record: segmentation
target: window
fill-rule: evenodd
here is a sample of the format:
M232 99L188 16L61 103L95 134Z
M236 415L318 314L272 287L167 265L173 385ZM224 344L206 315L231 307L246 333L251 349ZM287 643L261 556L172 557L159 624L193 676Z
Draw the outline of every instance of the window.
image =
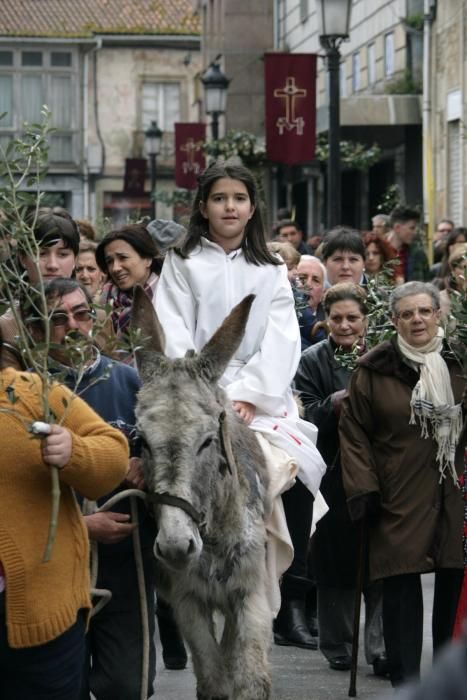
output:
M352 90L355 94L360 88L360 52L355 52L352 56Z
M13 65L13 52L11 51L0 51L0 66L9 66Z
M394 73L394 35L392 32L385 35L384 41L385 59L385 76L388 77L392 76Z
M38 51L22 51L21 57L22 61L21 61L23 66L40 67L43 65L43 56L42 52Z
M174 132L174 124L181 120L181 94L179 83L161 82L148 82L143 84L142 93L142 129L144 130L149 126L151 121L155 120L162 131L167 132Z
M72 63L72 56L70 52L58 51L51 51L51 66L58 67L71 67Z
M13 81L12 76L4 75L0 75L0 114L6 113L4 117L0 121L0 127L10 127L13 125L12 108L11 110L13 99Z
M375 47L375 43L370 43L367 48L367 58L368 80L368 85L371 86L375 84L376 80L376 70Z
M0 143L5 147L11 139L20 136L25 122L31 123L41 121L41 109L46 103L51 113L51 124L55 130L50 136L49 159L51 163L71 163L76 160L79 119L78 98L77 62L72 50L45 49L41 50L16 49L0 51L0 113L7 112L0 122Z
M345 61L343 61L340 65L339 73L340 75L340 97L346 97L346 80Z
M463 186L461 172L462 172L461 163L462 144L460 126L460 120L448 121L447 127L448 147L448 199L449 213L456 222L462 220L462 196L461 192Z

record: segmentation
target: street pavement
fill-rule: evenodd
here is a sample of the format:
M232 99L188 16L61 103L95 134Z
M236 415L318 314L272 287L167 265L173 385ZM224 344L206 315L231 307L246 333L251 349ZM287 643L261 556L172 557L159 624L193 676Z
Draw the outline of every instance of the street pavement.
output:
M348 697L350 673L331 670L320 652L273 645L270 656L270 660L273 683L272 700L343 700ZM183 671L167 671L163 665L160 645L157 639L157 673L154 700L195 700L196 696L194 677L190 665ZM389 681L373 676L372 667L366 665L361 644L357 678L357 697L361 700L384 700L392 695ZM433 575L422 576L425 606L424 642L422 662L422 673L431 666L431 614L433 595Z

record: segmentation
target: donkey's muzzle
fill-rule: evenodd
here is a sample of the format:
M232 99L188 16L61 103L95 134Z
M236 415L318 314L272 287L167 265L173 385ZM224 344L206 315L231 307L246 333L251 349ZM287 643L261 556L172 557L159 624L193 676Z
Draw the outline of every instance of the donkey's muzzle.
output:
M159 542L157 537L154 547L154 553L157 559L164 563L168 568L176 570L184 570L189 564L189 563L198 557L198 549L194 537L184 539L179 539L175 542Z

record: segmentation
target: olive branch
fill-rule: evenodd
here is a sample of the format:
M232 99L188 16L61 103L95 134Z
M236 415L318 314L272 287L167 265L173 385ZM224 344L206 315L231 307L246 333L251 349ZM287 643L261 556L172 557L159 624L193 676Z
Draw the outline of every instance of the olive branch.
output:
M72 392L77 389L89 364L94 340L106 326L111 309L106 307L101 319L94 322L92 336L88 338L74 334L65 339L65 344L59 346L51 341L50 318L55 309L46 298L44 281L38 264L40 248L34 234L41 207L45 206L45 193L41 191L40 183L47 171L49 145L47 139L54 130L50 125L52 116L45 105L41 112L41 123L25 124L22 136L9 142L6 148L0 147L0 312L9 314L17 329L14 351L23 366L31 370L31 375L21 374L20 380L36 385L32 372L40 377L41 389L41 422L63 424L70 406L70 401L63 399L63 411L59 419L54 415L49 403L49 394L53 385L70 377L70 367L74 368ZM51 511L46 545L43 557L44 563L50 560L55 539L60 502L60 488L58 468L50 465L51 487ZM36 433L34 426L35 421L26 420L15 405L18 399L13 385L0 386L5 392L10 409L2 408L0 412L12 414L21 421L32 438L39 439L46 435ZM38 279L37 284L31 285L19 261L18 251L36 263ZM66 354L66 366L52 361L50 354L54 349ZM39 340L32 330L39 323L42 335ZM123 343L115 339L111 351ZM26 308L28 312L24 318L22 313ZM102 381L108 374L94 381Z

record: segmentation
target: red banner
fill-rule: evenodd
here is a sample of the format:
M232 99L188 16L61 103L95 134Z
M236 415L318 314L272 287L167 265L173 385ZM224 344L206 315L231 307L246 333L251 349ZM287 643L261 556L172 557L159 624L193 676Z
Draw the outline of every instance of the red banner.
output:
M123 191L125 195L139 197L144 196L144 189L146 174L147 160L138 158L126 158L125 163L124 186Z
M265 53L265 99L266 121L266 139L267 157L270 161L292 165L313 160L315 155L316 129L316 54Z
M189 189L197 189L197 176L205 169L206 165L205 157L202 148L206 135L206 125L203 123L175 123L175 141L176 165L175 182L178 187Z

